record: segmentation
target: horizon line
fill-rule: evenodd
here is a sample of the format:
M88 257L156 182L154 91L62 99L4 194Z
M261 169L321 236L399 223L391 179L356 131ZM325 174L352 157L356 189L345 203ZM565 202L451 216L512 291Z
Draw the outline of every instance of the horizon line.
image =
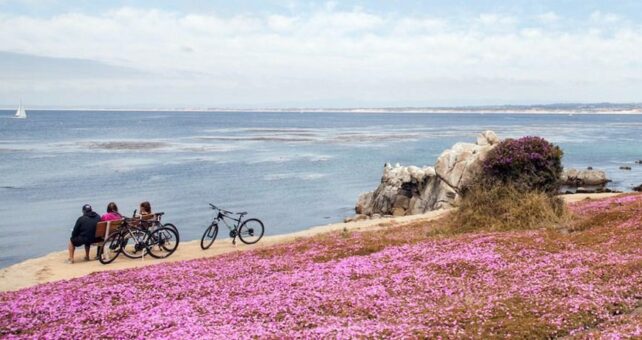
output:
M503 104L481 105L447 106L377 106L347 107L251 107L238 108L234 107L178 106L169 107L163 106L158 107L130 106L113 107L105 106L83 106L37 105L30 108L21 103L27 109L33 111L114 111L125 112L129 111L158 112L263 112L322 112L383 113L471 113L492 113L496 112L513 113L642 113L642 103L628 102L616 103L610 102L575 103L526 104ZM0 110L14 110L17 106L1 105Z

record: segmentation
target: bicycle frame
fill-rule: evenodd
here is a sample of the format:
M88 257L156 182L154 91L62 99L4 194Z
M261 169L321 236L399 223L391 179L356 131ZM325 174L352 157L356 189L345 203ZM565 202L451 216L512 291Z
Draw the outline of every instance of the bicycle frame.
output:
M134 221L127 221L127 219L124 227L119 236L121 245L121 252L124 246L123 242L122 242L128 234L130 238L135 241L135 247L136 251L142 250L143 249L138 249L142 243L143 245L144 243L144 239L145 238L141 239L135 235L136 234L131 231L138 228L138 226L131 225L131 222L136 222ZM137 224L138 224L139 224L139 220Z
M238 236L238 229L242 222L245 214L240 214L238 218L233 218L235 217L228 215L234 213L219 208L214 206L211 207L218 211L215 221L216 221L218 225L218 221L222 221L229 230L231 235L230 235L233 239L233 244L235 244L236 237ZM229 220L232 225L230 225L226 219ZM231 221L235 222L233 223Z
M259 241L262 237L264 233L264 226L263 222L256 218L246 218L249 212L234 212L220 208L210 203L209 204L212 210L214 210L214 215L209 226L205 230L201 238L200 245L203 250L207 249L211 246L219 232L219 229L222 228L221 224L225 224L229 231L229 237L232 238L232 242L235 246L237 237L245 244L253 244Z

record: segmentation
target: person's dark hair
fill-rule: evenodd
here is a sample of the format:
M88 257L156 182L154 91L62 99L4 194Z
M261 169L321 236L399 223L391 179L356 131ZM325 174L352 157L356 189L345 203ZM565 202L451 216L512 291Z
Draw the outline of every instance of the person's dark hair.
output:
M82 209L83 213L87 213L92 212L92 208L91 205L87 204L86 204L84 205L83 205Z
M151 206L149 202L147 201L145 201L140 204L141 212L141 214L143 210L147 213L151 213Z
M114 202L110 202L107 207L107 213L114 213L112 212L118 213L118 209L117 205Z

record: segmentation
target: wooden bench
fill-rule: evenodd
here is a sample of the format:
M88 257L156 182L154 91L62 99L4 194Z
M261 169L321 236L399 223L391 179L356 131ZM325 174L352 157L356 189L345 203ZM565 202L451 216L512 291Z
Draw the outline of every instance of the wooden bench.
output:
M161 218L164 214L164 212L160 212L156 213L148 214L140 216L139 217L141 223L141 227L146 228L148 228L156 224L156 222L160 222Z
M107 221L102 221L97 223L94 243L91 244L99 247L103 247L105 241L111 234L115 232L123 225L124 221L123 218L119 220Z

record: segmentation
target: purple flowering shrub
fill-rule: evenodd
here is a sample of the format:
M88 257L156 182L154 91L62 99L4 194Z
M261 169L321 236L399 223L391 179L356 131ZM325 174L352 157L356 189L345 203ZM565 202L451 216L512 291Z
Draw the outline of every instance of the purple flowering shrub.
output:
M562 168L561 164L562 152L560 148L539 137L525 137L517 139L505 139L489 152L482 164L482 170L477 174L477 178L462 193L459 209L452 214L450 229L457 232L469 232L479 230L498 231L552 228L565 224L567 219L564 203L553 194L558 193Z
M540 137L528 136L517 139L506 139L489 152L488 156L483 163L483 177L491 182L495 181L505 184L510 184L522 192L535 191L540 191L553 194L559 190L561 176L563 168L561 164L563 153L561 149Z

